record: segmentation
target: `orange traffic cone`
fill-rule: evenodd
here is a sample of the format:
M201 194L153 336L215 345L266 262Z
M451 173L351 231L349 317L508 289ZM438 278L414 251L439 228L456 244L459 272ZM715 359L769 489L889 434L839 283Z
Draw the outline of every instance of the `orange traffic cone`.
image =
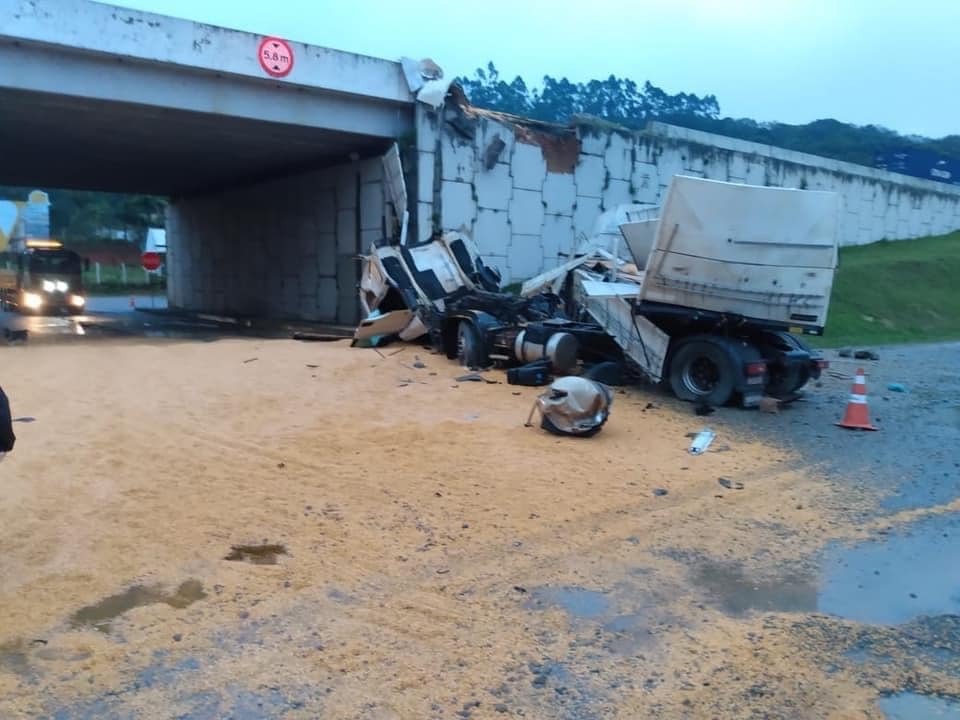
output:
M874 431L878 429L870 423L866 393L866 388L864 370L859 367L856 374L844 417L837 425L841 427Z

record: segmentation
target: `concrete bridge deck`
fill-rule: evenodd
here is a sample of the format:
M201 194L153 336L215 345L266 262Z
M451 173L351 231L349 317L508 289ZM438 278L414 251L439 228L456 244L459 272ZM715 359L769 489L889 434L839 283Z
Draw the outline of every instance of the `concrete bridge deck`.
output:
M294 61L286 77L273 77L261 66L258 51L263 36L81 0L0 0L0 177L2 183L177 195L206 191L381 153L390 141L413 129L413 101L398 63L290 41Z

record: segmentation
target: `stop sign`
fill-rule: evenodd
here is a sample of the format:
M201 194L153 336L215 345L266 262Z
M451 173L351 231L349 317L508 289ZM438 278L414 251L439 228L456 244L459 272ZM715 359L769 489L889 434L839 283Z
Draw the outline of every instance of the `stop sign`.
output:
M159 253L155 252L144 252L141 256L141 264L145 271L155 271L162 265L162 259Z

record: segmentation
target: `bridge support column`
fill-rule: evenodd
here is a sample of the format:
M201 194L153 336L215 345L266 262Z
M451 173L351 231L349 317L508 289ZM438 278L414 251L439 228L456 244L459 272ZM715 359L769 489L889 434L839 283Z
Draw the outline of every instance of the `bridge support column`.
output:
M369 249L372 242L384 236L385 210L382 163L379 157L342 166L285 177L237 189L176 199L169 206L167 220L168 256L168 299L171 307L211 313L349 324L359 321L357 286L360 266L357 256Z

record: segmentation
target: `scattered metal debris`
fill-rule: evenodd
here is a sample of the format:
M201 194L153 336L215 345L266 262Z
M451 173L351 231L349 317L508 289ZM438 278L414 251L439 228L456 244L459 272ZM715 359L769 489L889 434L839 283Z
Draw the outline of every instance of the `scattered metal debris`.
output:
M539 411L541 416L541 428L553 434L583 437L591 437L600 431L608 419L613 397L608 388L601 384L581 377L566 377L553 382L548 392L541 394L535 403L525 424L529 427L535 412Z
M707 451L716 436L715 432L708 428L704 428L703 430L696 434L688 450L689 454L700 455Z
M306 332L299 331L292 334L292 339L300 341L311 342L332 342L347 339L346 336L328 333Z
M718 478L718 483L722 486L728 489L739 490L744 489L744 484L739 481L733 481L729 479L724 477Z
M771 397L765 396L760 399L758 407L760 411L773 414L777 414L780 412L781 402L779 399Z

